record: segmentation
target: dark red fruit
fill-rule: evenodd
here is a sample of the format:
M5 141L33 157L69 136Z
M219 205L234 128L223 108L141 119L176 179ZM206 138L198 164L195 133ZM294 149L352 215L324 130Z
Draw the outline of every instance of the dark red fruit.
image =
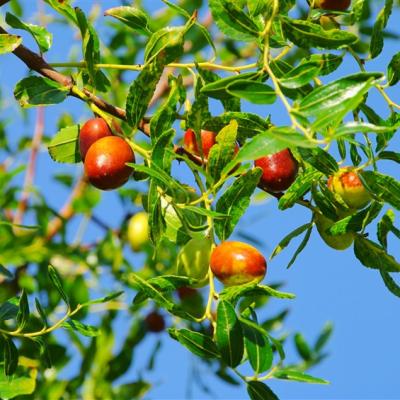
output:
M198 292L196 289L189 287L181 287L177 289L177 293L180 300L182 300L195 296Z
M94 118L87 121L81 128L79 134L79 141L80 153L83 161L85 159L87 152L92 144L98 140L104 137L113 135L111 130L104 119L100 118Z
M262 168L263 172L260 183L267 191L274 192L282 192L289 188L296 178L298 171L298 164L289 149L286 149L279 152L259 159L255 161L255 166Z
M165 321L162 315L161 315L156 311L151 311L145 318L145 323L148 330L148 331L158 333L164 330L165 328Z
M351 2L351 0L315 0L314 4L315 8L319 8L327 10L338 11L344 11L350 6Z
M216 138L217 134L214 132L205 130L201 130L202 151L205 159L207 159L209 155L211 149L216 143ZM199 146L197 142L195 133L192 129L188 129L185 133L184 138L184 146L187 150L196 155L199 156L201 155ZM235 155L239 149L238 144L235 147Z
M86 155L84 165L86 174L91 184L96 187L103 190L109 190L117 188L123 185L129 178L132 172L132 168L126 165L126 163L135 163L135 158L134 154L128 143L122 138L115 136L107 136L96 141L89 149Z

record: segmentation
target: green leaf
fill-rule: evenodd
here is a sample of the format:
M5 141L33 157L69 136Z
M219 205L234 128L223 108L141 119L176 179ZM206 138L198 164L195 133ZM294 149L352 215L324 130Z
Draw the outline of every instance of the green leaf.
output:
M238 125L236 121L232 120L229 125L228 125L221 130L216 137L216 144L211 147L208 158L207 171L214 182L218 181L224 168L234 157Z
M359 175L361 180L363 184L374 198L378 199L379 201L383 201L391 205L398 210L400 210L400 184L397 180L392 177L373 171L362 171Z
M248 396L249 394L251 400L279 400L278 396L264 383L259 381L251 381L247 383L247 388Z
M144 58L146 63L151 62L156 58L163 58L165 63L166 64L171 63L181 56L183 52L184 33L186 32L186 27L183 26L179 27L165 27L153 33L148 42L145 49Z
M217 219L222 219L229 218L229 215L225 214L215 211L206 209L201 207L184 205L184 209L203 216L208 216Z
M68 330L75 331L85 336L90 337L94 337L99 335L100 333L99 329L93 326L81 323L80 321L69 318L66 322L62 323L62 327Z
M358 260L365 266L369 268L376 269L387 272L400 272L400 264L395 260L393 256L389 255L382 247L368 239L361 236L357 236L354 242L354 252Z
M226 287L220 294L220 298L223 300L236 305L240 298L246 297L252 298L256 296L268 296L277 298L282 299L294 299L295 295L291 293L282 292L265 285L258 285L253 282L246 284L238 286Z
M139 9L135 7L129 6L121 6L117 7L111 8L105 11L104 15L113 17L120 21L135 31L147 36L151 35L152 31L150 27L150 23L149 18L146 13Z
M157 165L164 171L170 173L172 159L171 154L172 153L167 151L173 149L172 141L175 135L175 129L169 129L158 136L154 143L151 159L152 159L152 163Z
M230 367L235 367L239 365L242 359L244 350L244 342L242 329L239 321L236 315L235 310L231 304L225 300L221 300L218 305L217 312L216 343L222 358Z
M81 157L79 147L79 139L80 125L72 125L74 126L69 126L62 129L53 137L48 145L49 154L54 161L62 163L77 163L81 161Z
M0 398L5 399L10 399L14 398L18 396L30 395L34 392L36 388L36 384L37 370L35 369L19 367L14 375L11 380L4 372L4 364L0 362Z
M392 86L398 83L400 79L400 52L397 52L392 58L388 66L387 73L387 75L389 86Z
M35 305L38 312L44 328L46 328L48 327L48 323L47 319L46 314L38 299L39 298L35 298Z
M313 183L319 180L323 175L322 173L318 171L313 168L308 168L302 173L298 175L295 181L289 188L285 193L279 200L278 206L280 210L284 210L290 208L309 191Z
M236 179L232 186L227 189L222 196L218 199L216 207L217 212L228 215L230 217L223 220L215 220L215 228L217 236L223 241L229 238L239 220L245 212L250 203L250 198L256 188L262 173L261 169L258 168L253 170L249 170L248 172Z
M16 84L14 91L14 95L20 106L26 108L36 106L44 106L63 102L69 94L69 88L62 85L47 78L34 76L23 79Z
M314 351L318 353L323 349L329 340L333 332L333 327L332 323L328 322L329 323L326 323L316 341L314 347Z
M11 279L13 278L13 274L7 269L2 265L0 263L0 275L5 277Z
M346 76L328 84L315 89L302 100L296 108L294 112L306 117L314 117L313 128L317 130L329 125L338 125L347 113L355 109L361 102L364 96L377 80L382 77L382 73L372 73L362 72L357 74Z
M279 79L280 84L285 87L291 89L296 89L304 86L310 82L311 80L319 75L321 67L321 63L317 61L309 61L301 64L294 68L289 72Z
M260 29L255 22L234 3L229 0L209 0L209 6L214 20L219 29L225 34L235 40L250 41L254 41L254 39L258 37Z
M210 337L198 332L187 330L189 329L181 329L169 328L168 332L172 338L180 342L184 346L188 349L194 354L202 358L218 358L219 356L218 348L217 347Z
M394 225L395 215L392 209L389 209L379 222L377 225L377 236L380 243L386 250L387 246L387 237L389 232L391 232L395 234L399 239L400 237L400 230L397 229Z
M297 228L291 232L280 241L273 251L271 256L270 259L272 259L288 246L293 239L299 236L305 231L312 227L312 223L307 223Z
M321 148L317 147L311 149L303 148L299 148L298 150L300 154L304 161L305 161L314 167L314 168L323 173L327 176L329 176L333 174L339 170L338 165L334 157L327 152Z
M385 285L389 291L397 297L400 297L400 287L394 280L390 275L390 274L382 270L380 270L380 273Z
M67 305L67 306L71 306L70 305L69 299L64 290L60 276L56 270L53 266L49 265L48 268L49 277L52 283L60 295L61 297Z
M234 119L238 122L238 140L243 141L248 138L252 137L260 133L264 132L270 128L270 123L255 114L250 113L238 112L227 112L217 117L213 117L206 120L205 121L202 128L216 132L220 131L223 127L230 123L230 121Z
M183 102L185 100L181 98L180 94L181 92L182 78L180 77L177 79L171 79L169 84L170 86L170 90L169 95L166 101L158 108L156 112L153 116L150 121L150 135L153 145L159 136L171 128L176 118L177 109L177 105L179 101Z
M105 91L105 87L102 87L102 83L98 77L96 69L95 64L99 63L100 59L100 49L99 39L96 31L91 24L87 19L83 11L79 7L75 7L76 18L82 37L82 49L84 58L86 65L87 70L92 84L100 90Z
M6 20L7 24L16 29L24 30L30 33L33 37L38 45L41 52L47 52L51 46L52 42L52 34L48 32L46 28L41 26L25 23L17 17L7 11L6 16Z
M368 123L358 122L349 122L338 127L332 136L332 138L340 138L341 136L345 136L354 134L359 133L369 133L371 132L379 134L389 133L394 131L398 128L400 124L397 124L393 126L376 125Z
M332 54L326 53L324 54L313 54L305 59L303 62L307 63L311 62L312 63L316 62L319 63L320 67L319 75L325 76L331 73L337 69L341 64L343 60L343 56L339 54Z
M126 102L126 114L128 123L133 127L137 127L142 119L146 112L164 68L165 62L164 57L156 57L153 61L145 65L143 69L129 88L129 91Z
M296 333L294 337L294 342L298 353L303 360L308 361L312 359L312 352L310 347L301 333Z
M18 306L12 302L8 301L0 305L0 322L3 321L16 318L18 311Z
M292 266L299 255L305 248L310 238L312 232L313 226L314 225L311 225L306 232L306 233L303 239L296 250L294 254L289 262L287 266L288 269Z
M252 83L256 83L264 78L259 72L249 72L247 73L243 73L236 75L226 77L221 79L217 79L208 83L202 87L201 91L204 95L220 100L226 100L231 98L233 96L227 90L229 86L242 81L248 82L248 84Z
M390 160L400 164L400 153L396 152L388 151L383 151L378 154L378 158L382 160Z
M250 325L243 324L242 327L244 335L245 345L246 350L249 360L251 366L256 374L262 373L270 369L272 365L273 359L273 352L269 341L267 337L261 334L258 330L254 329Z
M382 52L384 44L384 29L385 29L392 11L394 2L393 0L385 0L385 6L381 10L378 15L374 25L372 32L369 52L372 59L375 58Z
M8 34L0 34L0 54L3 54L11 52L15 50L22 43L22 39L20 36Z
M234 82L229 84L226 89L227 93L231 95L248 101L255 104L273 104L276 99L276 95L275 90L271 87L262 83L249 80L237 80Z
M105 303L113 300L121 296L124 292L125 291L119 291L117 292L111 293L103 297L91 300L87 302L81 304L83 308L84 307L89 306L89 305Z
M49 5L56 11L70 21L75 25L78 26L77 18L74 9L70 6L69 2L65 2L65 1L60 2L59 0L43 0Z
M18 350L14 343L12 339L7 336L3 336L4 342L4 371L6 376L10 376L14 374L16 372L18 364Z
M25 290L23 290L19 301L19 310L17 316L17 323L18 329L22 331L26 325L29 319L29 315L30 313L28 299Z
M336 50L349 45L358 41L358 36L347 31L336 29L328 30L324 30L321 26L311 22L303 20L295 20L284 17L281 16L282 26L284 32L287 38L300 47L308 49L314 47L325 49L332 49Z
M278 379L290 380L292 381L303 382L313 384L329 384L330 382L326 380L319 378L317 378L299 371L287 369L282 369L275 372L274 372L273 376Z

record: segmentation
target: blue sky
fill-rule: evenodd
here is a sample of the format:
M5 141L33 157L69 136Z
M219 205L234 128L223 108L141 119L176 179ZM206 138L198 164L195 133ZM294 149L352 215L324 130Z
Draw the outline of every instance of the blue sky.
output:
M311 371L314 375L330 380L331 384L327 386L271 381L269 386L283 399L399 399L400 383L398 376L398 362L400 358L399 329L399 312L400 300L388 292L376 271L366 269L359 264L351 249L341 252L329 249L314 232L307 247L291 269L287 271L286 266L297 246L293 245L268 264L268 274L264 283L285 282L284 289L295 293L298 297L293 301L273 300L264 311L266 316L290 306L290 312L284 328L289 332L301 331L309 341L313 341L326 321L333 321L335 328L333 336L327 348L330 357ZM179 399L185 396L187 380L192 367L196 365L204 376L204 380L220 399L242 399L246 397L244 387L228 386L212 375L206 365L202 365L190 354L165 334L162 338L162 350L157 360L157 366L154 373L144 373L144 377L156 383L148 398L154 399ZM272 199L266 203L253 206L237 228L237 232L244 232L255 236L265 244L261 249L266 256L270 255L273 248L289 231L309 220L308 211L298 207L282 212L278 212L276 201ZM0 60L0 83L3 98L2 115L9 119L8 131L12 136L12 141L17 142L19 137L33 133L35 110L29 110L24 121L12 93L16 82L24 77L27 71L20 61L11 55L5 55ZM36 185L50 197L51 204L57 207L64 202L67 192L52 181L51 176L56 171L73 173L78 177L81 167L54 164L44 148L39 157ZM55 124L59 115L66 109L74 116L76 122L82 122L90 116L89 109L75 99L68 99L64 104L46 108L46 136L56 132ZM46 57L48 61L69 61L65 49L73 39L73 32L57 25L50 25L49 29L54 33L54 45ZM95 212L110 221L111 225L117 226L122 215L113 193L106 193ZM287 124L288 120L280 103L267 107L256 107L244 102L242 109L259 113L263 116L271 114L275 124ZM368 71L384 71L392 55L399 50L398 41L388 41L383 53L377 60L367 64ZM148 359L141 354L147 354L159 338L150 334L136 354L134 371L139 371ZM347 58L339 70L327 77L326 81L357 71L357 67L353 59ZM372 90L368 102L379 114L388 115L388 110L377 91ZM382 171L400 179L398 166L388 162L381 162ZM395 11L388 28L399 33L397 23L400 13ZM297 360L291 339L287 343L288 361ZM32 19L37 2L26 2L28 19ZM119 2L112 0L96 2L103 11ZM78 0L74 4L88 10L95 2ZM395 102L400 103L399 89L393 88L388 91ZM98 237L102 233L94 228L88 230L85 239ZM390 251L400 259L399 248L392 240ZM193 398L202 399L208 398L194 386ZM397 137L389 149L396 151L399 147L400 141ZM152 0L151 7L162 7L162 1ZM34 47L32 40L23 34L24 40L30 47ZM129 317L127 313L120 323L122 329ZM77 229L78 220L71 228L71 232ZM105 35L107 30L100 28L100 35Z

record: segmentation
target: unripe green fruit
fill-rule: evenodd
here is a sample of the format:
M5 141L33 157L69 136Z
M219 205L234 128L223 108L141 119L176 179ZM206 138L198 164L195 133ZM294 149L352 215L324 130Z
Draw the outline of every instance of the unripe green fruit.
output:
M351 167L343 167L335 174L328 179L328 187L330 191L340 196L347 206L352 209L362 209L371 201L371 197L369 193L363 185L356 171Z
M143 211L138 213L137 213L131 217L128 223L127 234L128 240L133 251L140 251L143 245L145 245L149 241L149 237L148 214Z
M317 8L328 10L337 11L345 11L350 5L351 4L351 0L315 0L314 3L314 7Z
M210 263L210 267L217 279L227 286L240 285L252 282L259 282L265 277L267 266L266 261L263 255L254 247L246 243L233 241L225 241L215 248L212 253Z
M208 274L211 250L211 240L207 238L196 238L188 241L179 252L177 262L177 275L184 276L195 279L199 281L194 287L201 287L206 285L208 281Z
M331 235L326 231L336 222L320 214L315 214L315 221L317 229L321 237L326 244L332 248L338 250L344 250L351 246L354 240L355 235L351 232L339 235Z

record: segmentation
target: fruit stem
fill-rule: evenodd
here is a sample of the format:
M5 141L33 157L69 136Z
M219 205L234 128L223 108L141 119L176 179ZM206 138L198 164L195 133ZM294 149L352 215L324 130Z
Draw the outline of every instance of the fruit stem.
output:
M136 152L146 159L150 159L150 152L146 150L142 147L131 140L125 137L123 137L127 142L130 146L134 152Z

